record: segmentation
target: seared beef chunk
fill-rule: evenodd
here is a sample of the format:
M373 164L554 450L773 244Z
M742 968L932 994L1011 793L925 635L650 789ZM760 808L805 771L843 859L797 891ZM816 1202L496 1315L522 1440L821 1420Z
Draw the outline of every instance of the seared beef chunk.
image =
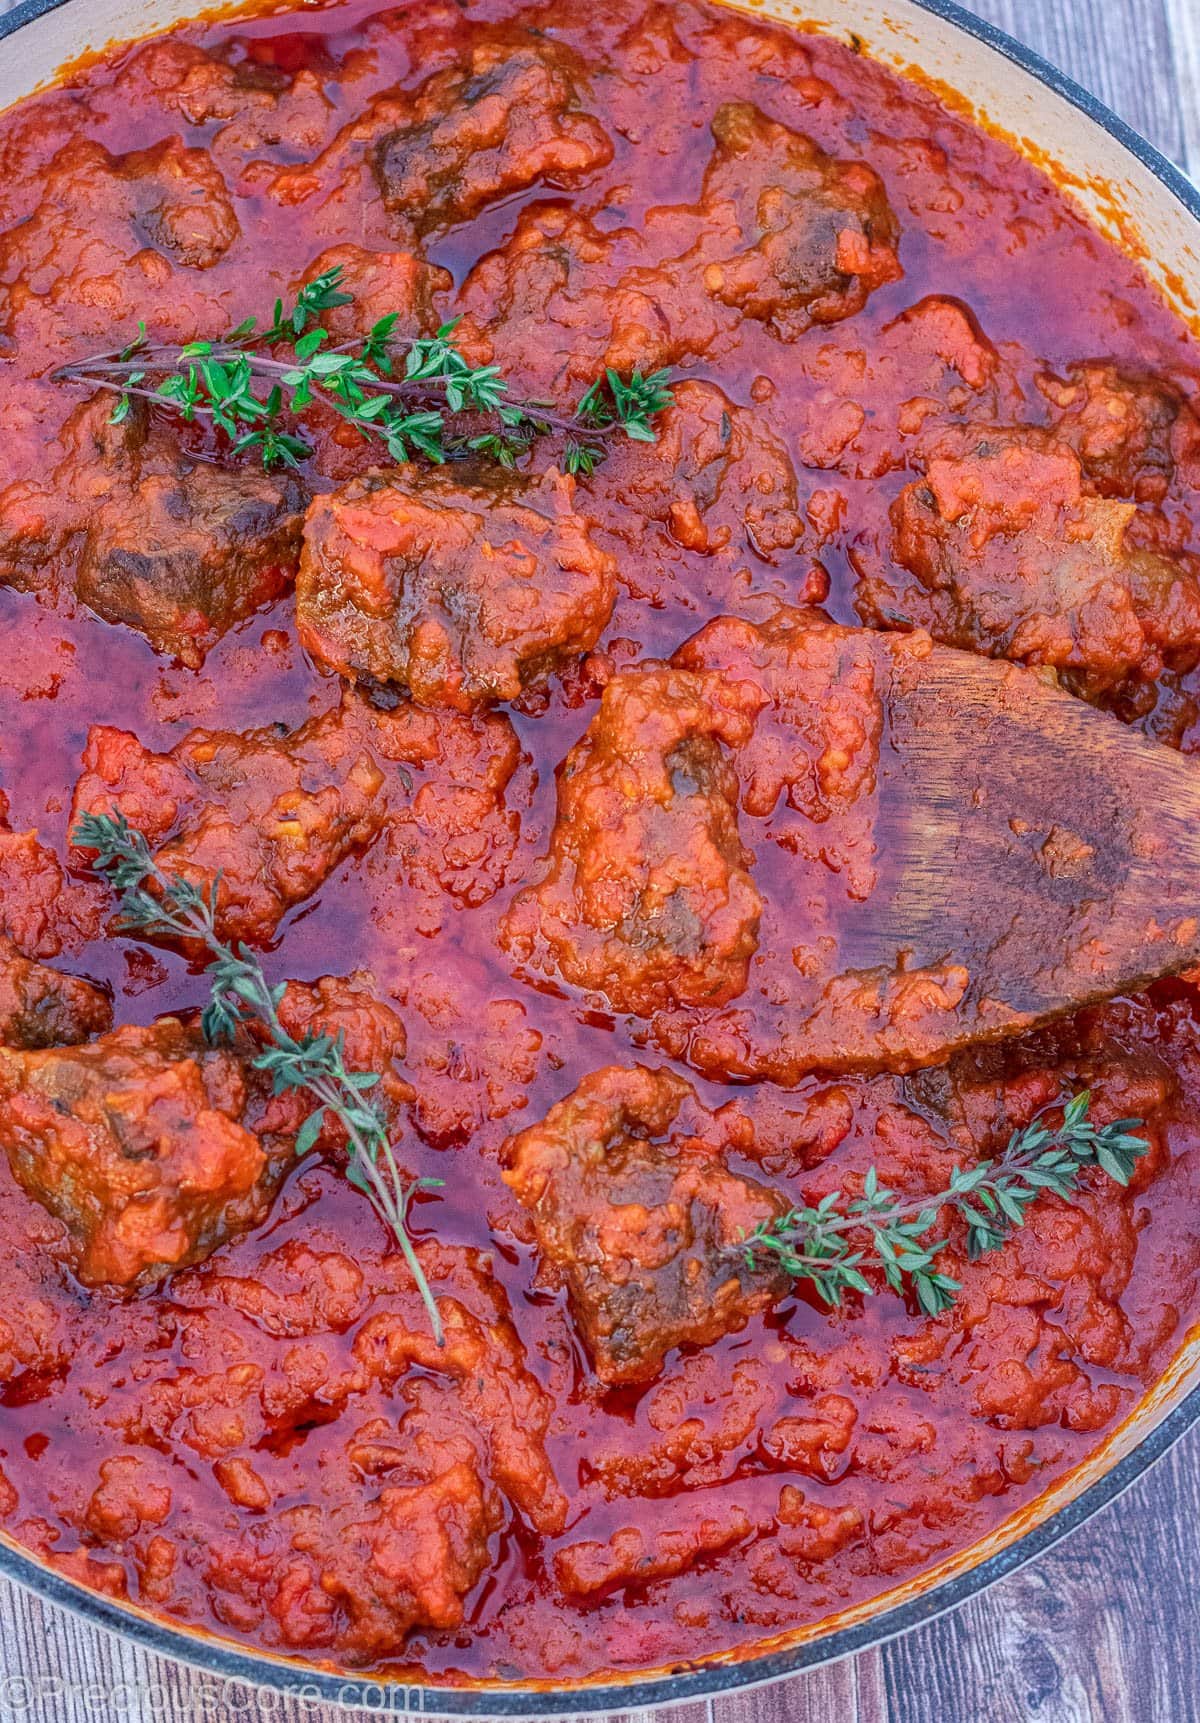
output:
M945 295L928 295L877 330L852 319L824 333L818 348L805 347L804 356L813 386L796 400L794 415L798 453L806 466L873 480L932 459L968 425L995 425L1008 412L1019 413L1026 404L1017 378L965 303Z
M280 168L269 180L270 196L284 206L306 206L306 222L314 231L354 235L382 247L390 237L406 241L473 218L493 203L536 186L571 187L612 159L612 144L600 122L584 110L591 99L585 65L577 55L539 31L477 27L467 48L450 50L431 41L428 63L444 62L414 92L398 86L381 91L359 108L315 159Z
M592 545L582 522L571 511L572 483L561 478L527 494L506 483L468 486L440 473L401 468L393 475L356 480L312 505L296 596L301 638L316 659L346 674L400 684L424 705L466 711L493 701L516 699L526 687L595 645L611 613L615 594L612 558Z
M401 123L378 141L374 166L387 209L422 232L449 223L469 220L490 203L541 182L556 186L571 185L612 158L612 145L599 122L580 108L587 95L583 69L573 53L545 38L489 36L485 32L471 49L467 66L436 74L418 91Z
M349 696L342 705L290 732L274 726L246 733L196 730L165 754L152 754L131 734L104 726L92 728L74 801L71 827L86 813L119 812L147 836L160 867L208 891L218 885L218 922L224 937L269 942L286 911L309 897L348 855L366 846L383 829L394 784L387 752L389 728L403 731L403 722Z
M50 308L58 333L99 338L127 325L127 318L154 314L155 329L173 328L180 309L171 305L175 270L208 271L224 257L240 234L239 223L223 178L205 149L186 148L178 137L117 157L97 142L81 137L63 145L43 181L41 200L28 219L0 235L0 332L19 337L24 316Z
M562 1274L569 1289L573 1313L602 1381L611 1383L642 1381L656 1374L667 1352L682 1344L704 1345L737 1328L781 1295L787 1283L777 1272L748 1268L741 1244L756 1227L782 1213L786 1205L778 1195L730 1170L723 1157L719 1121L700 1107L689 1085L670 1071L608 1067L586 1077L572 1095L552 1107L545 1119L509 1140L506 1180L531 1212L542 1258Z
M161 107L188 127L214 127L209 147L217 160L240 168L247 157L274 148L293 154L309 154L321 147L337 109L324 91L324 81L318 70L306 66L290 75L278 67L247 60L235 65L190 43L169 36L148 42L131 57L128 75L145 77Z
M290 1509L289 1521L298 1572L303 1573L310 1562L323 1606L336 1608L344 1623L342 1642L352 1655L399 1654L412 1628L450 1629L462 1626L464 1598L489 1565L489 1540L502 1523L498 1502L469 1460L452 1461L429 1482L382 1483L374 1494L356 1492L332 1510L301 1507ZM381 1421L376 1438L391 1437L391 1429Z
M1055 436L1075 449L1087 480L1102 496L1126 498L1145 505L1161 504L1179 468L1186 483L1193 486L1200 480L1200 419L1178 390L1160 377L1126 371L1112 362L1092 361L1071 366L1063 377L1044 372L1036 381L1048 404Z
M902 618L948 644L1057 670L1086 697L1097 698L1131 684L1155 681L1165 667L1187 668L1200 657L1200 565L1187 556L1171 557L1134 547L1127 538L1135 507L1085 494L1079 461L1072 449L1033 434L1012 432L975 441L968 453L931 462L925 478L906 487L892 509L895 560L910 580L885 572L860 587L859 608L869 620Z
M524 968L558 975L619 1011L647 1015L663 1007L723 1004L743 991L757 940L762 903L749 871L753 859L739 838L736 779L727 751L748 741L761 697L752 687L660 667L619 673L605 689L597 715L560 770L556 824L541 880L518 895L502 926L501 940Z
M222 1365L233 1347L234 1367L212 1385L234 1403L224 1419L188 1414L204 1387L187 1368L158 1382L149 1427L129 1429L125 1438L152 1445L164 1429L177 1429L203 1458L213 1457L234 1502L259 1508L258 1521L224 1520L213 1547L213 1583L225 1609L241 1621L254 1614L278 1644L313 1654L336 1642L356 1662L397 1656L413 1627L454 1629L463 1623L467 1596L491 1564L495 1534L519 1520L548 1536L562 1532L566 1506L545 1451L554 1402L532 1373L489 1259L477 1252L423 1244L419 1252L445 1325L445 1346L437 1346L407 1266L397 1250L381 1255L360 1235L352 1254L319 1258L292 1243L270 1253L253 1277L233 1277L216 1262L207 1270L206 1335ZM284 1501L268 1515L273 1498L260 1473L274 1473L273 1455L307 1433L315 1404L338 1421L323 1452L319 1498ZM249 1457L227 1458L229 1423L263 1437ZM212 1313L222 1303L231 1309L224 1326Z
M170 1017L149 1028L123 1027L88 1045L54 1051L16 1052L0 1048L0 1143L22 1185L64 1221L71 1235L77 1277L89 1286L132 1287L204 1256L226 1237L262 1219L281 1168L246 1123L247 1089L240 1063L232 1051L208 1049L201 1036Z
M249 467L216 467L200 462L172 473L146 472L130 490L113 496L98 508L88 527L77 569L76 588L79 598L106 621L124 624L145 635L155 649L197 668L216 639L286 589L298 550L304 497L301 485L291 475L279 476Z
M45 964L26 957L10 939L0 938L0 1047L28 1051L75 1044L110 1028L113 1009L107 994L87 978L61 973Z
M524 394L572 405L608 367L622 374L678 365L705 352L716 337L718 318L706 294L697 291L692 277L650 262L644 237L631 229L606 229L563 203L538 203L522 211L510 239L475 264L458 298L463 317L455 333L455 344L476 364L499 363Z
M439 721L404 702L388 712L349 692L340 706L289 732L281 725L248 732L194 730L166 754L152 754L131 734L105 726L92 727L74 797L72 826L83 813L122 813L146 835L161 867L217 894L217 920L223 936L260 944L270 942L286 912L309 898L348 856L365 850L382 831L389 830L388 873L413 874L416 887L443 891L479 903L496 888L515 839L504 793L522 758L510 722L501 715Z
M803 534L794 466L783 443L756 414L731 402L721 389L707 382L683 381L674 387L672 404L655 419L655 442L618 445L599 471L595 483L614 499L614 530L625 530L632 556L640 553L645 534L643 519L662 521L685 549L710 555L727 549L740 556L748 548L769 562L797 546Z
M0 790L0 938L7 939L26 957L41 959L56 957L98 936L103 914L103 889L94 883L68 880L55 852L42 842L35 830L13 831L10 826L8 797Z
M45 490L16 485L0 497L0 580L24 590L71 591L99 616L142 632L155 648L197 669L214 643L233 626L281 594L290 584L298 557L306 493L292 473L270 473L240 460L217 464L185 455L174 430L153 423L140 408L120 425L111 425L112 397L102 394L74 412L64 432L67 457Z
M792 340L813 324L834 323L861 310L874 290L900 277L898 227L879 177L863 162L833 160L809 138L773 120L749 102L729 102L718 110L711 125L716 148L705 176L702 199L705 227L698 244L704 290L720 303L762 322L783 339Z
M0 1143L23 1186L67 1225L74 1271L86 1285L121 1289L144 1284L206 1257L226 1239L260 1222L295 1151L295 1136L313 1103L301 1090L273 1095L271 1081L250 1062L257 1049L253 1025L230 1047L212 1048L195 1025L169 1016L148 1027L109 1028L106 1000L105 1010L71 1039L98 1032L101 1039L51 1052L34 1033L0 1048ZM375 1072L372 1101L392 1129L414 1094L397 1067L405 1052L404 1029L393 1012L373 996L368 976L289 984L277 1009L290 1034L340 1037L347 1070ZM327 1114L314 1146L320 1153L342 1155L347 1143L341 1124ZM0 1024L8 1005L0 953Z
M8 799L0 790L0 1045L26 1050L76 1043L111 1027L112 1011L107 994L91 980L55 970L42 961L76 949L99 932L103 913L103 890L94 883L68 880L54 852L40 841L35 830L12 831L8 823Z

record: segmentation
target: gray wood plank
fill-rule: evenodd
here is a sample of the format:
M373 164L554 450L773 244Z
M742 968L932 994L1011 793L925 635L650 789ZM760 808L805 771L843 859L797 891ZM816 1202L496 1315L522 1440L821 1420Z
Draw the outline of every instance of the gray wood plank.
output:
M1200 1435L1198 1430L1119 1504L1043 1559L953 1615L881 1650L775 1688L673 1712L679 1723L1070 1723L1200 1723L1200 1614L1194 1579L1200 1544ZM259 1698L146 1653L0 1582L0 1718L72 1723L125 1718L131 1723L207 1723L228 1716L245 1723L330 1723L356 1714L309 1702ZM975 0L974 10L1023 39L1092 89L1194 175L1200 175L1200 0ZM652 1723L647 1713L633 1713L627 1723Z

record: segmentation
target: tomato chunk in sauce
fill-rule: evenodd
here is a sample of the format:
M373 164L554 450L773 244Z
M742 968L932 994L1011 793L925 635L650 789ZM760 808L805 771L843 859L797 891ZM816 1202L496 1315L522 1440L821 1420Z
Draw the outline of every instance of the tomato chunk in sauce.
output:
M320 2L243 12L95 57L0 117L0 988L0 1511L6 1531L56 1570L112 1597L285 1657L437 1681L575 1681L734 1654L877 1596L979 1540L1090 1455L1163 1373L1200 1297L1200 978L1182 978L916 1074L811 1071L803 1035L829 915L870 893L879 703L869 679L843 676L857 629L898 630L1028 666L1171 747L1200 752L1200 351L1135 268L1009 147L846 46L696 0ZM500 467L485 447L398 462L324 406L305 416L309 454L280 467L141 397L114 423L111 396L53 373L133 340L212 340L337 269L348 300L319 311L330 344L448 340L559 425L598 379L673 369L652 442L611 437L572 474L554 428ZM1137 1118L1146 1146L1127 1189L1091 1170L978 1259L949 1211L937 1266L962 1285L940 1315L887 1291L876 1265L836 1308L745 1241L795 1208L861 1194L868 1173L916 1209L954 1174L1086 1088L1094 1124ZM206 1040L207 951L187 935L138 937L72 832L80 816L112 812L142 831L158 864L210 897L219 934L262 960L287 1035L328 1037L369 1088L410 1199L409 1230L446 1332L440 1347L400 1243L347 1175L353 1144L340 1120L263 1073L261 1024ZM906 980L954 1003L955 956Z

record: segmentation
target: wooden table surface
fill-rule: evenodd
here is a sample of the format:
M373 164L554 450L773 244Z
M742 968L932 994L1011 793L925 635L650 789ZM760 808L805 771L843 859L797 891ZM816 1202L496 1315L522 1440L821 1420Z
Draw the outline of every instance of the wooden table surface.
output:
M657 1723L1194 1723L1200 1723L1200 1606L1193 1563L1200 1563L1200 1431L1198 1427L1134 1489L1046 1556L950 1616L871 1653L761 1691L676 1709ZM371 1714L253 1692L143 1653L0 1580L0 1723L116 1723L334 1723ZM1200 0L966 0L973 10L1030 44L1101 97L1172 158L1200 179ZM650 1714L634 1713L620 1723L652 1723Z

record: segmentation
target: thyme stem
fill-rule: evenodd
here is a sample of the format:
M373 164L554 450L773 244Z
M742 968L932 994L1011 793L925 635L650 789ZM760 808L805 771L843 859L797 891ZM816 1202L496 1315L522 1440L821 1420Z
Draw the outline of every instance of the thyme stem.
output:
M795 1207L773 1221L761 1223L738 1249L751 1268L772 1264L798 1280L809 1281L826 1304L838 1307L847 1289L870 1295L876 1289L861 1270L868 1265L882 1271L886 1284L897 1294L911 1288L924 1312L934 1316L952 1304L961 1284L937 1269L936 1260L949 1241L929 1238L946 1206L967 1223L967 1252L972 1259L1001 1245L1012 1230L1023 1226L1028 1208L1047 1191L1067 1199L1085 1168L1097 1167L1120 1185L1127 1184L1136 1163L1149 1146L1136 1132L1144 1122L1129 1117L1098 1128L1089 1121L1091 1093L1084 1089L1063 1106L1060 1124L1048 1124L1045 1112L1023 1130L1014 1131L1000 1156L955 1169L945 1190L905 1202L880 1184L874 1166L866 1174L861 1195L847 1201L840 1190L829 1193L814 1206Z
M437 1345L444 1346L444 1331L437 1305L414 1248L407 1224L410 1205L418 1190L440 1187L441 1180L422 1178L406 1182L398 1167L384 1120L364 1092L378 1084L379 1074L347 1071L342 1034L293 1037L281 1021L277 1010L287 983L270 986L257 956L243 943L235 950L216 933L216 881L207 897L189 881L160 869L144 836L122 816L83 815L71 835L75 846L95 852L94 866L119 891L121 921L127 929L197 940L210 954L211 999L201 1018L206 1039L215 1044L229 1039L240 1024L254 1017L272 1042L251 1061L255 1067L271 1075L276 1095L292 1089L306 1091L319 1105L303 1124L295 1140L298 1155L309 1152L327 1112L344 1127L349 1150L348 1179L365 1195L395 1237L425 1305Z
M562 457L567 472L588 474L604 458L614 437L654 442L651 419L672 401L667 371L623 378L611 370L591 385L569 416L538 400L512 400L498 365L472 366L453 344L454 321L443 325L433 337L396 342L397 313L378 320L365 337L332 345L317 319L322 311L351 302L336 267L302 288L292 308L277 300L271 325L260 332L253 317L219 340L168 344L149 341L143 324L131 345L63 366L53 373L55 380L106 390L118 396L112 422L121 422L137 398L178 412L185 422L209 423L232 440L235 451L258 450L265 466L297 465L314 451L294 427L314 403L333 410L369 439L381 440L399 463L420 455L438 464L455 455L475 452L509 467L539 437L554 434L564 438Z

